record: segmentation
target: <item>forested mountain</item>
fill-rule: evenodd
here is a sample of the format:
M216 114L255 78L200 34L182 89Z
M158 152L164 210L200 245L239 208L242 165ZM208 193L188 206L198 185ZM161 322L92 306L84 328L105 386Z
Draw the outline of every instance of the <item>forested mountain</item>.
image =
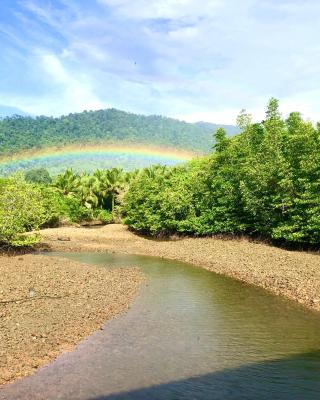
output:
M17 115L0 119L0 156L23 150L44 148L54 146L61 146L80 143L121 142L158 145L199 152L208 152L212 146L212 134L218 127L223 126L229 135L233 135L238 131L235 126L226 126L207 123L188 123L170 118L159 116L148 116L138 115L114 109L93 111L71 114L57 118L43 116L37 117L21 116Z

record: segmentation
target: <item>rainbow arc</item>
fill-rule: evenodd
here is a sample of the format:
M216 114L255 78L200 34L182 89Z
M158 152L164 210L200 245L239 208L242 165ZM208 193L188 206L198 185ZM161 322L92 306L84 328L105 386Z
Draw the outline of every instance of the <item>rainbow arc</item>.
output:
M33 151L28 151L17 153L10 157L4 157L0 159L0 171L8 170L13 171L20 168L24 169L29 167L38 166L47 166L57 168L63 164L65 168L68 168L70 162L76 160L86 162L86 160L95 160L99 161L110 160L115 160L128 157L132 159L141 160L147 160L147 164L158 163L171 165L187 161L197 154L191 152L166 148L148 146L136 145L106 144L101 145L68 146L61 148L50 148Z

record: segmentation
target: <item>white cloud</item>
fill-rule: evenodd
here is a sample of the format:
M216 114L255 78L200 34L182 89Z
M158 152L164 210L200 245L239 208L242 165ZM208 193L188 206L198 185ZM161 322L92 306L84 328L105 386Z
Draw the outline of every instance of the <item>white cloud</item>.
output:
M93 110L106 108L108 105L97 97L91 86L89 77L84 74L76 74L68 70L57 56L53 54L39 54L38 58L39 62L39 66L38 73L45 76L41 77L50 83L50 87L42 98L31 96L22 96L24 97L6 95L1 97L6 97L7 101L10 105L14 104L25 111L35 115L40 114L56 116L71 112L80 112L84 110Z
M90 79L86 74L82 73L75 74L64 67L60 59L55 54L45 54L41 57L42 61L42 66L45 73L47 73L49 79L53 79L58 84L57 97L57 103L56 110L53 110L54 114L62 113L66 106L72 111L92 110L105 108L106 104L97 97L92 88L90 83Z
M182 114L173 115L173 117L190 122L206 121L209 122L225 124L236 124L236 119L241 109L246 108L248 113L252 114L253 121L258 122L264 119L267 106L267 103L271 96L268 97L254 98L254 106L246 106L245 104L240 108L233 108L223 107L207 111L198 111ZM280 102L280 112L284 118L287 118L291 112L297 111L301 113L304 119L308 120L314 123L320 120L320 113L317 104L320 97L320 89L315 89L305 93L292 96L279 98Z
M289 113L295 111L299 111L305 119L315 122L320 121L319 103L320 95L320 89L316 88L315 89L301 93L298 93L289 97L282 98L280 104L280 109L284 116L288 116Z
M202 111L184 115L174 115L175 118L185 121L190 122L197 122L202 121L215 123L220 124L235 124L236 118L240 111L236 109L224 109L220 111L215 111L209 112L211 111L204 112Z
M183 19L187 18L196 19L200 17L211 15L212 13L221 2L221 0L138 0L134 1L128 0L100 0L100 3L114 7L114 8L118 14L127 18L148 19L155 19L159 18L170 19Z
M14 46L2 47L3 61L13 57L13 48L18 52L26 51L27 62L15 59L31 83L22 92L20 75L1 73L8 78L0 81L0 93L5 94L8 104L19 106L32 113L58 114L110 106L142 113L164 114L190 120L206 120L223 123L234 123L240 109L247 108L256 119L263 118L267 100L273 96L279 98L281 107L285 115L291 108L301 110L307 118L320 119L320 93L314 89L320 73L320 51L318 40L320 29L317 19L320 11L320 3L295 0L249 0L225 2L218 0L99 0L99 5L95 2L81 2L74 0L59 0L60 7L54 7L55 2L45 2L38 0L21 0L29 12L20 11L19 26L2 26Z

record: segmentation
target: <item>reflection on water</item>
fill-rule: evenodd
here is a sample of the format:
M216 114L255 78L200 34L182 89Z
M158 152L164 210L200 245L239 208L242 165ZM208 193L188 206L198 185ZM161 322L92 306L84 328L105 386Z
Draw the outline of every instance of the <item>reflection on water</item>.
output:
M148 280L129 312L107 323L105 330L96 333L71 353L63 356L33 376L8 386L0 395L7 394L6 399L115 399L119 400L130 399L200 399L320 399L320 318L316 313L307 311L294 303L271 295L264 291L183 263L147 257L105 254L63 254L73 259L110 268L126 266L139 266L147 276Z
M287 400L298 400L319 399L320 384L319 380L320 372L320 352L316 352L294 356L280 360L262 362L219 372L189 378L182 380L121 393L97 397L91 400L165 400L170 399L187 400L191 399L196 400L243 400L247 399L264 400L276 399Z

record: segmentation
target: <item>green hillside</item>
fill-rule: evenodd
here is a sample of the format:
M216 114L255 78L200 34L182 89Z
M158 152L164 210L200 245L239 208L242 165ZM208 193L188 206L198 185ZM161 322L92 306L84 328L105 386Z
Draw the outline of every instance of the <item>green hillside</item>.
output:
M193 124L160 116L148 116L138 115L114 109L105 110L93 111L71 114L57 118L42 116L38 117L22 116L17 115L0 119L0 156L3 156L25 150L67 145L74 144L88 144L104 142L119 142L136 143L156 146L160 145L178 149L190 150L198 152L208 152L212 146L212 134L218 127L223 126L229 135L233 135L238 132L235 126L227 126L204 123L197 123Z

